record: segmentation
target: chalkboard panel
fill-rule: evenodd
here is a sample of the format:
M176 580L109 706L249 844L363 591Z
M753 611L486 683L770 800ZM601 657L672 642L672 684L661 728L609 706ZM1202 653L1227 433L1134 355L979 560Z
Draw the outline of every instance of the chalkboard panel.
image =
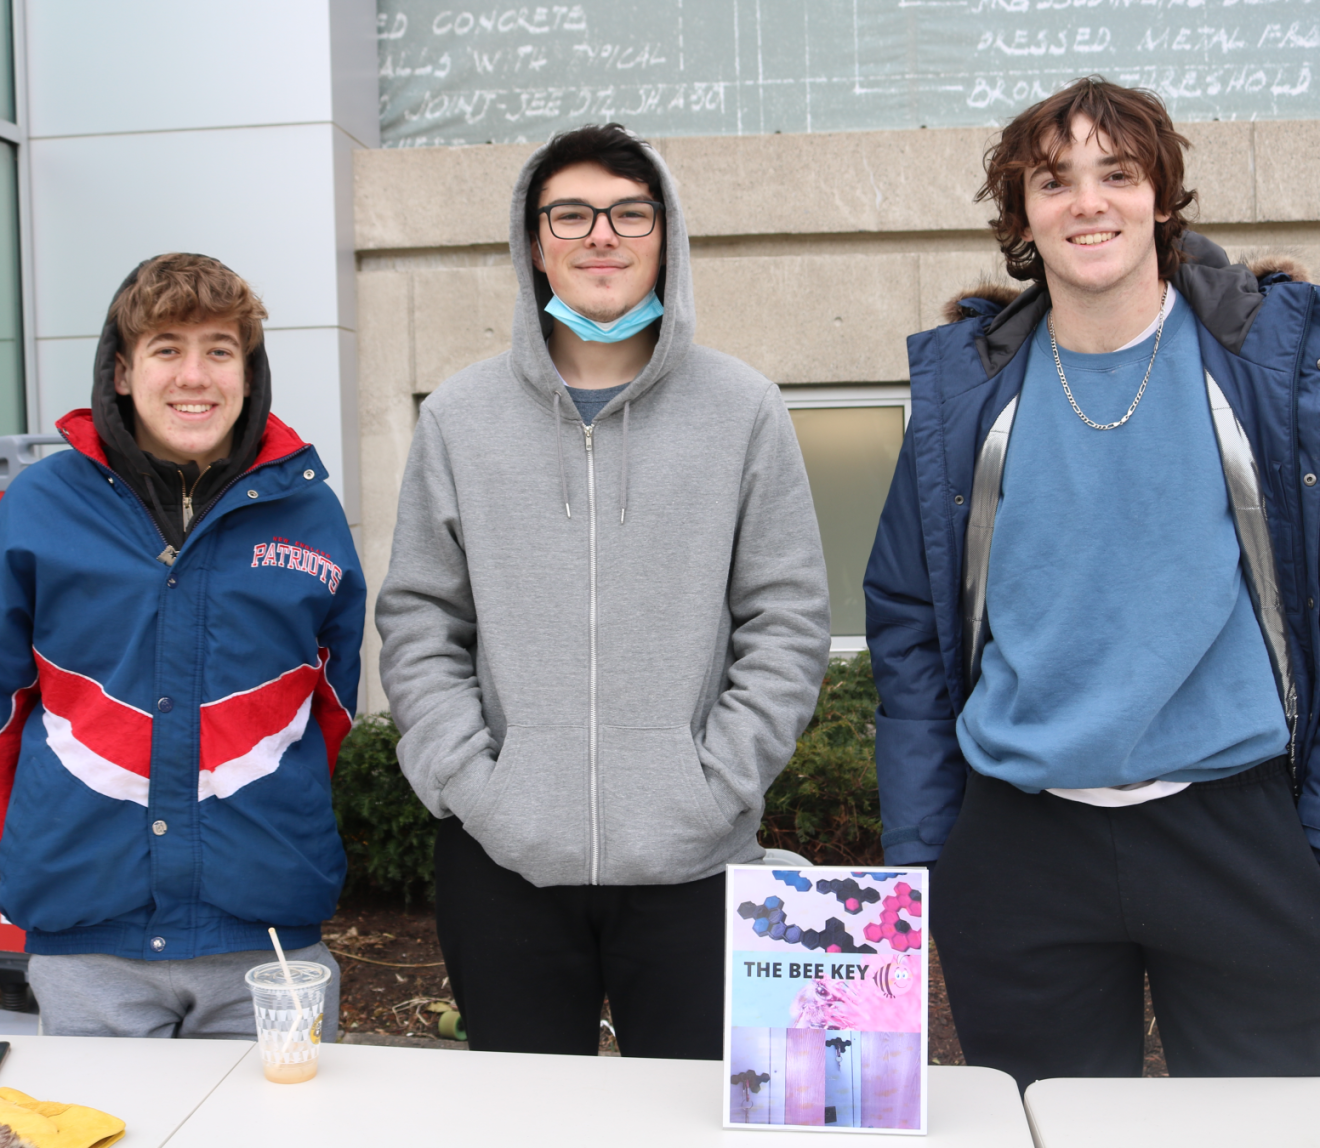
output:
M1178 120L1320 118L1320 92L1312 80L1320 54L1320 0L587 0L583 3L509 6L428 0L381 0L378 16L382 134L385 147L538 141L570 126L617 119L645 136L704 135L995 125L1077 76L1098 72L1117 82L1154 88Z

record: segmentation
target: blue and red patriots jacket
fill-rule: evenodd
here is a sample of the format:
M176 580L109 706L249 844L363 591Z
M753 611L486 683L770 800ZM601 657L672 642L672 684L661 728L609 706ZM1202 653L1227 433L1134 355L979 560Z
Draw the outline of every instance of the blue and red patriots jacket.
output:
M336 904L346 867L329 796L331 775L356 702L366 588L345 517L315 450L271 415L255 465L229 486L193 528L171 566L160 560L165 542L141 499L111 471L89 411L80 409L56 424L72 447L23 471L0 501L0 912L27 931L28 952L48 954L95 952L152 960L270 947L266 927L276 925L287 947L314 944Z

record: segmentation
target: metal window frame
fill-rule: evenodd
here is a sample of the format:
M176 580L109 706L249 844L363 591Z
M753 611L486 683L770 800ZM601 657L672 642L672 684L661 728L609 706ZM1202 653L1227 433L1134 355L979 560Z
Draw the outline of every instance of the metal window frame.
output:
M36 354L35 323L35 295L33 269L33 241L31 221L31 175L28 143L29 131L27 77L26 0L11 0L11 34L16 122L0 121L0 138L14 145L17 153L19 233L19 278L25 397L25 422L27 431L41 430L41 415Z
M878 384L859 383L855 384L813 385L781 385L780 390L788 409L839 409L871 407L901 407L903 411L903 428L905 433L912 413L910 385L906 383ZM866 640L864 635L831 635L831 657L847 657L866 650Z

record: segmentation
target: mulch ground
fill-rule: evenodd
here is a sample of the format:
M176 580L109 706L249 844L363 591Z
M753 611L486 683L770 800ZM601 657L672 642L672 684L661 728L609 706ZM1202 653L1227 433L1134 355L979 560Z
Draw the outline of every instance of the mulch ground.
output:
M438 1023L442 1012L455 1006L436 936L433 917L428 906L391 906L366 901L341 904L336 915L324 925L323 938L341 966L340 1030L343 1037L351 1034L439 1041ZM607 1003L602 1014L601 1053L617 1054Z
M439 1040L437 1025L442 1010L454 1004L436 935L429 906L389 906L364 901L344 904L324 928L324 941L337 956L342 970L340 1033ZM930 957L930 1013L929 1060L931 1064L960 1065L965 1063L952 1018L937 950L932 946ZM1147 991L1144 1076L1168 1076L1150 999ZM605 1054L617 1054L606 1005L602 1016L601 1051Z

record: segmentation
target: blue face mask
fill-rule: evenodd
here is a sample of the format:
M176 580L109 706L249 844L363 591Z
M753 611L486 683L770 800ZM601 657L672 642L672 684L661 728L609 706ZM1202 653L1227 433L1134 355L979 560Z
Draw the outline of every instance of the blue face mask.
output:
M653 289L644 299L619 318L609 323L600 323L586 317L567 306L555 295L543 309L584 341L610 343L619 342L631 337L663 315L664 308Z

